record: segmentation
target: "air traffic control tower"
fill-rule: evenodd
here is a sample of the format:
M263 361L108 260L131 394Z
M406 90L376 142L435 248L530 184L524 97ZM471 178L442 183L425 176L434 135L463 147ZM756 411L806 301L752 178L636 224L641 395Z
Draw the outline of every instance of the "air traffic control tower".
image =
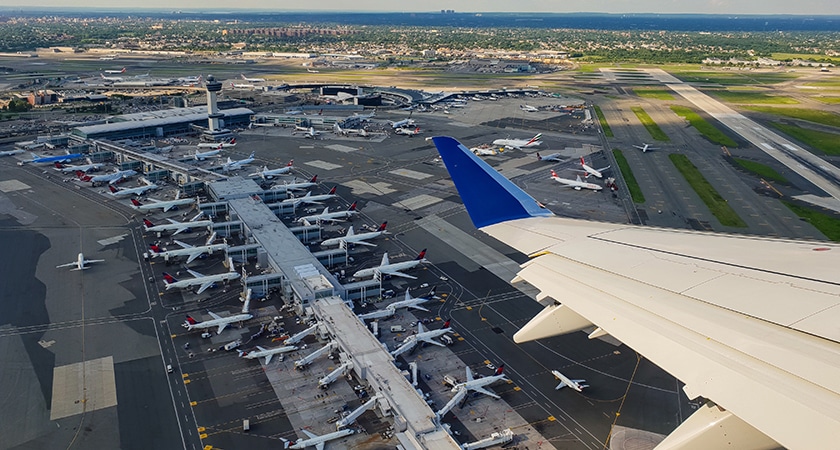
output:
M216 80L213 75L208 75L205 85L207 93L208 127L202 134L202 139L206 141L215 142L229 138L231 134L230 130L224 128L221 120L224 116L219 110L217 104L217 93L221 91L222 87L222 83Z

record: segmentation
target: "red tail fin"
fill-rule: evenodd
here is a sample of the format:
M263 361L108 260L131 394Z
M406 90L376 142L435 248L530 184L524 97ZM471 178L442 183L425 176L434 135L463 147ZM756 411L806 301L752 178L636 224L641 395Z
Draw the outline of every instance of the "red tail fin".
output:
M197 324L197 321L190 316L188 314L186 317L187 324L188 322L190 325L194 325Z
M496 370L494 374L495 375L502 375L504 370L504 364L501 364Z
M329 192L330 195L334 195L336 191L336 187L334 186Z
M163 275L165 283L168 284L174 283L178 281L178 280L171 275L165 272L163 272ZM188 320L190 320L189 316L188 315Z
M291 159L287 165L287 167L292 167L293 165L293 158L292 161Z
M450 326L450 320L446 320L448 321L444 321L446 322L444 323L442 328L449 328Z
M143 219L144 224L146 228L150 228L154 226L154 224L147 219Z
M538 151L536 154L536 156L538 160L542 160L542 158L539 153Z
M236 138L232 138L230 142L228 143L232 144L236 144Z
M427 249L423 249L419 254L416 259L417 260L421 260L425 258L426 250Z
M380 231L385 231L386 228L388 223L386 220L385 222L383 222L377 230L377 231L382 232Z
M160 248L156 245L154 244L150 244L149 247L151 252L154 253L159 253L161 252Z
M581 166L585 165L585 161L584 157L580 157L580 160Z
M137 200L133 198L132 197L131 201L134 206L142 206L142 203L141 203Z
M354 201L350 206L348 209L348 211L355 211L357 206L357 202Z
M55 162L54 164L55 168L60 169L62 169L64 166L58 162Z
M310 181L312 183L317 183L317 178L318 174L314 175Z
M552 168L551 173L551 177L555 178L558 177L555 171Z
M118 191L113 185L109 184L108 186L110 191L113 193L117 193Z

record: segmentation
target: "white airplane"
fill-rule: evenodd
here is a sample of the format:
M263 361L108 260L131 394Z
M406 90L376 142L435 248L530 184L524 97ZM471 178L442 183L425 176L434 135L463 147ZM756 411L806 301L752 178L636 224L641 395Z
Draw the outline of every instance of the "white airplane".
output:
M576 190L580 190L583 188L598 191L602 190L602 186L596 184L583 181L579 175L577 175L576 180L573 180L559 177L554 170L551 170L551 179L566 186L570 187Z
M76 173L79 171L86 173L90 171L97 171L105 165L101 163L92 163L89 157L87 160L88 164L80 165L74 165L62 164L58 162L55 162L55 170L61 171L63 173Z
M526 112L538 112L539 110L538 108L526 104L518 106L520 109Z
M207 159L207 158L218 157L221 152L223 148L223 144L221 143L215 147L215 149L203 152L196 151L192 156L197 161L203 161Z
M585 388L589 388L589 385L585 384L586 380L580 379L570 379L557 370L552 370L551 372L560 382L554 390L558 390L568 386L569 387L574 390L580 392Z
M836 447L840 420L840 359L840 340L836 334L840 255L840 246L832 243L698 232L557 217L451 137L433 138L475 226L495 238L532 257L513 281L524 281L541 292L539 299L562 299L562 303L550 302L513 336L517 344L587 329L591 338L608 335L625 344L679 380L688 399L709 399L659 444L663 448L720 448L735 439L741 449L776 448L804 449ZM761 292L761 302L745 302L743 292ZM597 302L582 294L597 289Z
M423 249L414 260L407 261L396 263L390 263L387 253L383 254L382 260L379 266L358 271L352 277L357 279L370 277L383 276L397 276L412 279L416 279L416 277L402 273L403 270L411 269L422 263L429 262L425 259L426 249Z
M311 195L311 191L306 193L306 195L299 197L295 197L290 194L290 198L285 199L280 203L291 203L296 207L300 204L305 204L320 205L322 201L332 199L338 196L335 194L337 187L332 187L328 194Z
M235 270L232 258L228 257L229 271L218 274L209 275L205 275L189 269L186 270L193 278L181 280L176 279L171 275L165 272L163 274L166 291L174 288L189 288L197 286L196 294L200 294L221 281L225 283L241 278L241 274Z
M264 179L270 179L276 176L286 174L291 172L294 168L292 159L286 166L280 168L274 169L269 169L265 165L262 170L248 175L250 177L256 177L258 176Z
M312 73L319 73L319 70L312 69L308 68L307 71L307 72Z
M474 379L471 369L466 366L466 381L455 385L451 390L451 392L456 393L462 390L479 392L496 399L500 399L500 396L485 388L499 381L508 381L508 379L503 375L504 365L500 365L493 374L495 375Z
M124 81L124 77L116 76L105 76L107 75L101 73L100 75L103 80L106 81L117 82Z
M415 121L409 117L409 118L394 122L393 121L390 123L393 129L398 129L406 127L414 126L415 125Z
M105 70L104 73L111 75L115 75L122 74L126 72L126 68L124 66L122 69L118 70Z
M643 144L642 146L634 145L632 146L634 147L641 150L643 153L648 151L651 150L657 150L660 148L652 147L648 144Z
M220 147L223 148L230 148L236 146L236 138L232 138L230 141L226 142L214 143L206 142L198 143L197 146L199 148L211 148L215 149Z
M602 178L603 176L602 172L610 168L610 165L600 169L595 169L585 163L584 157L581 157L580 160L581 167L585 174L585 178L588 178L591 174L598 178Z
M25 152L24 150L16 149L14 150L0 151L0 157L5 156L11 156Z
M202 82L202 76L200 75L198 76L190 76L178 78L177 80L179 83L183 83L188 85L199 84Z
M442 347L446 345L434 339L448 333L452 333L452 329L449 326L450 322L446 321L441 329L433 330L425 330L422 323L418 322L418 333L407 337L399 347L389 353L394 357L396 357L404 353L413 349L418 343L422 342Z
M212 220L197 220L205 213L201 212L187 222L180 222L173 219L166 219L171 223L167 224L155 225L147 219L143 219L144 225L144 230L147 232L161 233L167 231L172 231L173 236L183 232L188 232L194 228L209 227L213 224Z
M180 190L176 192L175 199L167 201L158 200L153 198L147 198L153 203L144 204L136 199L132 198L131 201L133 208L139 211L146 212L156 209L161 209L164 213L174 208L177 209L178 206L190 205L197 202L198 198L180 198Z
M565 161L560 153L554 153L547 155L543 156L538 152L537 151L536 156L539 161L558 162L563 162Z
M314 446L318 450L324 450L325 444L330 441L354 434L355 430L348 428L322 435L317 435L302 428L301 431L308 436L308 439L294 441L290 441L280 438L283 441L284 449L303 449Z
M243 74L241 74L241 79L248 82L264 82L267 80L263 78L249 78L247 77Z
M53 163L57 162L62 163L68 162L77 159L82 158L84 155L80 153L70 153L66 149L64 155L46 156L40 156L34 153L35 152L30 152L32 158L28 160L19 161L17 164L22 166L26 163Z
M257 87L253 84L244 84L231 82L230 84L230 88L235 89L253 89Z
M214 231L203 246L195 246L176 240L173 241L182 248L171 250L165 250L154 244L150 244L150 253L152 258L163 257L165 261L181 256L186 256L188 257L185 263L187 265L203 255L211 255L215 252L219 252L226 251L228 247L228 243L213 244L217 236Z
M399 127L394 130L395 134L405 135L411 137L412 137L421 133L421 131L419 127L412 128L404 127Z
M411 297L408 289L406 289L404 300L398 301L390 304L385 308L395 310L404 307L429 312L428 309L419 305L426 302L435 297L435 289L433 288L427 297Z
M470 148L470 149L475 155L480 156L495 156L499 153L494 148L487 146L481 146Z
M186 321L181 325L189 331L197 330L210 329L216 327L216 333L220 334L229 324L237 322L243 322L252 319L253 317L249 310L250 299L247 298L240 313L226 317L222 317L210 311L206 311L213 319L201 322L198 322L189 315L186 316Z
M532 138L527 140L523 139L498 139L493 141L493 145L502 146L508 149L518 149L535 147L540 145L542 141L538 140L543 136L539 133Z
M233 161L229 156L226 163L222 165L224 171L237 170L248 164L249 164L255 160L254 155L254 151L246 158L241 160Z
M325 207L322 213L313 215L306 216L296 219L298 223L309 225L315 223L319 224L323 222L337 222L346 220L358 214L356 210L357 203L355 201L347 210L334 212L329 212L329 207Z
M75 271L84 270L88 269L87 264L95 263L100 262L104 262L104 260L91 260L85 259L83 253L79 253L76 261L56 266L56 268L75 267L70 271Z
M239 356L248 359L252 359L265 358L265 365L269 364L274 355L291 352L297 350L298 346L287 346L283 346L267 349L260 346L256 346L257 350L248 352L244 351L239 351Z
M296 181L289 182L285 182L282 184L276 184L270 187L270 190L300 190L309 188L317 185L317 173L308 182L300 182Z
M296 127L296 130L305 132L304 135L305 138L316 138L320 136L321 132L314 129L314 127L304 128L306 127Z
M325 247L338 246L341 248L346 248L350 245L358 244L373 247L377 245L365 241L372 239L388 233L385 229L388 222L384 221L376 231L356 234L352 226L349 227L345 236L328 239L322 242L320 246Z
M140 178L141 181L145 183L145 185L132 188L119 188L109 183L109 189L112 196L117 197L131 196L135 195L139 196L144 194L149 191L157 189L159 186L155 184L150 182L144 178Z
M83 182L89 182L94 186L98 183L106 183L110 185L121 182L127 178L135 175L138 173L133 170L120 170L111 173L93 176L88 175L81 171L77 171L76 174L79 180Z

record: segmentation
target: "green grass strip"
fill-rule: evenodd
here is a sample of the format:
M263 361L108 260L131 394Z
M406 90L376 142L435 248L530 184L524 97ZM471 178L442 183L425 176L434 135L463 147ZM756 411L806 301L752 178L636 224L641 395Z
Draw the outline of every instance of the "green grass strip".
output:
M601 127L603 130L605 137L611 138L615 136L614 135L602 111L599 106L595 105L594 107L595 111L600 123Z
M641 107L632 107L631 109L635 114L654 140L661 141L670 141L670 139L652 119Z
M759 92L739 90L708 90L707 93L724 101L739 104L799 104L800 102L794 98L786 97L774 96Z
M830 215L790 202L784 200L781 202L798 216L802 218L815 227L829 239L833 241L840 241L840 219Z
M680 106L671 106L672 111L685 119L706 138L717 144L729 147L737 147L737 143L721 131L705 120L691 108Z
M788 180L782 175L770 166L753 161L740 158L733 158L733 161L746 171L754 174L764 179L782 183L789 184Z
M645 198L639 185L622 151L618 149L613 149L613 153L620 170L627 186L632 199L634 203L638 203L640 204L645 202Z
M687 156L680 154L670 154L669 158L676 167L709 209L722 225L733 227L747 227L747 225L729 205L727 201L723 198L705 178L701 173L690 161Z
M776 107L766 106L746 106L745 109L779 116L792 118L811 122L840 128L840 115L832 112L813 109Z
M823 152L829 155L840 155L840 134L834 133L830 133L803 128L798 126L773 122L771 125L777 129L812 148Z
M650 88L634 87L633 90L638 97L669 101L674 99L670 89L666 88Z

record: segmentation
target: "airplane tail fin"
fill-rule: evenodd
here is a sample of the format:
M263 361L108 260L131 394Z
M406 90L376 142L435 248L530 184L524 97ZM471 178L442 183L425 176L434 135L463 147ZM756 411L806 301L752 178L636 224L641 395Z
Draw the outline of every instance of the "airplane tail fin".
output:
M56 169L61 169L65 167L60 163L59 162L55 162L54 165Z
M140 202L136 199L132 198L131 201L133 205L137 207L142 206L142 203Z
M160 253L162 251L161 250L158 245L153 244L151 244L149 245L150 253L154 256Z
M293 163L294 161L292 158L287 165L287 167L293 167ZM314 179L314 178L318 176L316 174L316 176L312 178Z
M537 141L542 137L542 133L539 133L536 135L528 141L526 145L533 143Z
M110 192L115 193L119 192L119 190L115 187L112 185L110 184L108 185Z
M542 158L539 153L540 152L536 152L536 156L538 160L542 160Z
M386 229L388 222L386 221L384 221L379 227L377 230L379 232L384 232Z
M330 195L334 195L336 191L337 188L334 185L333 189L332 187L328 194Z
M187 324L192 325L194 325L198 323L196 320L191 317L192 316L187 315L185 320Z
M350 206L348 209L348 211L356 211L357 206L357 202L355 200Z
M580 162L581 166L584 166L586 164L585 161L584 157L580 157Z
M237 144L236 143L236 139L235 137L231 139L229 143L233 145Z
M416 260L424 260L427 249L424 248L418 255L415 259Z
M150 221L147 219L143 219L144 225L145 228L147 229L155 226L154 225L151 221Z
M474 225L479 228L509 220L541 216L552 216L553 214L538 202L475 155L454 138L440 136L432 138L450 174Z
M178 280L170 274L166 272L163 272L164 283L167 285L177 282ZM192 319L188 315L188 321Z
M504 364L503 364L499 366L494 373L494 375L502 375L504 370Z
M442 328L448 328L450 327L451 319L449 319L445 321Z
M310 181L312 183L317 183L317 178L318 174L314 175Z

